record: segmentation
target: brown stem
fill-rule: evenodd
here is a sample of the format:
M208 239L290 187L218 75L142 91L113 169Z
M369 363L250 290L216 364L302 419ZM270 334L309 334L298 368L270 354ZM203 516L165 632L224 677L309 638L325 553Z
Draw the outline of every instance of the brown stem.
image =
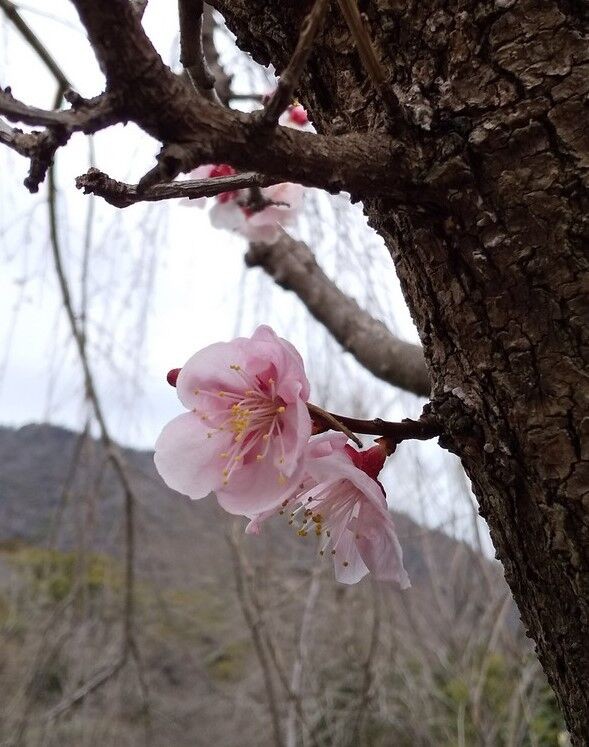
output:
M308 403L309 412L315 421L319 420L318 425L323 427L323 431L331 429L344 430L338 427L334 428L333 422L345 426L346 430L351 432L385 437L397 443L409 439L426 440L440 436L442 431L439 423L435 420L424 418L419 420L405 419L400 422L385 421L379 418L370 420L358 419L331 413L326 413L316 406Z
M314 420L318 419L325 424L325 430L331 429L343 432L349 439L353 441L362 449L363 444L346 425L339 416L336 416L311 403L307 403L308 410Z
M195 199L203 197L212 197L223 192L255 187L266 187L274 184L275 180L253 172L248 172L219 177L177 181L160 184L155 184L140 191L137 185L126 184L111 178L106 174L92 167L87 173L76 178L76 186L87 194L91 193L100 197L113 206L120 208L124 208L140 202L155 201L180 198Z

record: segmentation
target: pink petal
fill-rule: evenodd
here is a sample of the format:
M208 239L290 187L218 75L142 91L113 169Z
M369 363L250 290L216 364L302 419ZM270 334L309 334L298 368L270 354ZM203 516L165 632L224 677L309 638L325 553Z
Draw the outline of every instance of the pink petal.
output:
M237 338L233 341L215 343L204 348L193 355L183 366L178 377L176 386L179 399L187 409L206 407L214 410L225 409L228 405L223 399L195 393L198 389L216 393L223 391L239 392L247 388L239 372L230 367L234 365L243 366L245 362L244 344L248 342L247 338Z
M378 580L397 582L402 590L411 587L408 575L404 568L402 550L396 534L395 527L389 511L380 510L367 500L360 507L357 524L357 532L360 536L356 541L359 552L364 562Z
M279 472L269 459L242 466L229 480L228 484L220 487L216 492L219 503L229 513L255 517L279 507L284 500L290 498L299 485L302 474L302 466L285 482L279 480Z
M303 400L298 399L291 405L287 405L282 417L283 429L281 434L284 451L284 461L282 468L285 475L290 477L301 460L306 449L312 430L312 422L306 404ZM275 456L281 457L283 453L278 453L277 448L279 442L277 438L274 443Z
M180 415L167 424L158 438L155 447L154 462L159 473L169 487L194 499L202 498L220 486L223 480L222 470L224 466L219 454L227 449L232 436L224 432L218 432L208 439L208 429L197 414L190 412Z
M216 202L210 212L211 225L216 228L221 228L227 230L238 231L243 232L246 220L243 212L235 200L226 202Z
M360 581L369 571L362 558L356 546L354 535L351 531L346 530L336 547L336 553L333 557L335 576L337 581L347 584L354 584Z

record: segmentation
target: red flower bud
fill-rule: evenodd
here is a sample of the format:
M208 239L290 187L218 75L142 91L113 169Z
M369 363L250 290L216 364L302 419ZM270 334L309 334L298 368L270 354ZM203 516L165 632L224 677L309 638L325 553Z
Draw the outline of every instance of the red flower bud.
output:
M301 105L290 107L288 112L289 118L292 122L300 126L304 126L309 122L307 114L305 110Z
M177 368L170 370L167 375L167 381L171 386L176 387L177 379L179 374L181 370L180 368Z
M387 457L387 453L385 448L379 444L364 451L358 451L348 444L344 447L346 452L353 462L355 466L363 471L375 480L383 467Z
M212 178L232 175L236 173L235 169L231 166L227 164L218 164L214 165L210 173L210 177Z

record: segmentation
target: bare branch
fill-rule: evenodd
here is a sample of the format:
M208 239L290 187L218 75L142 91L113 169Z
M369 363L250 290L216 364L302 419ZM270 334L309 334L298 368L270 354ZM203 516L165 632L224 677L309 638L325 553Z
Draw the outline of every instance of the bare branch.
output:
M268 127L275 127L278 123L280 116L290 104L302 73L311 53L314 41L322 25L330 0L316 0L314 5L304 20L301 29L296 47L288 64L281 75L276 89L263 110L255 114L261 126Z
M213 101L218 100L215 90L215 77L208 68L204 53L202 33L203 25L203 15L204 5L203 0L179 0L178 4L180 27L180 61L196 90L207 98Z
M148 4L148 0L131 0L132 5L139 18L142 18L144 14Z
M396 114L402 112L397 96L387 83L387 77L371 40L365 28L356 0L337 0L355 43L362 63L375 88L382 96L384 103Z
M90 134L117 121L113 99L106 94L90 100L74 97L77 109L50 111L28 106L13 97L9 88L0 91L0 113L10 120L24 123L33 126L46 126L45 130L41 132L24 133L16 128L11 128L0 122L0 142L31 160L29 174L24 183L31 193L38 191L39 184L43 181L58 148L66 144L74 131L81 131ZM59 88L60 95L63 89Z
M351 440L361 448L363 445L356 435L340 420L335 416L316 405L311 403L307 403L307 407L311 415L318 419L331 429L342 432Z
M255 187L266 187L276 183L272 179L256 173L250 172L220 177L155 184L143 190L139 190L137 185L130 185L113 179L97 169L93 168L76 179L76 186L87 194L92 194L102 197L110 204L118 208L124 208L137 203L147 201L152 202L178 198L193 199L215 196L224 192Z
M424 412L420 420L405 419L400 422L387 421L377 418L370 420L360 419L327 412L328 417L324 416L324 411L311 403L306 404L315 424L314 432L317 433L332 429L341 430L340 425L342 424L355 433L379 436L387 440L387 448L390 447L390 453L394 452L394 447L405 440L428 440L440 436L442 432L441 423Z
M203 12L202 31L202 43L205 59L209 67L215 78L215 89L222 103L226 105L231 99L240 98L231 92L232 76L227 73L221 65L219 61L219 57L214 40L214 33L217 26L213 9L209 5L205 3ZM262 100L260 96L258 100Z
M75 94L70 94L69 99L74 102L71 108L67 110L46 110L24 104L13 96L9 87L0 90L0 114L4 115L8 120L25 124L31 126L38 126L51 127L64 130L68 137L74 132L80 131L90 134L120 121L116 114L115 97L105 94L90 99L85 99Z
M72 87L67 77L42 43L23 19L18 12L17 7L9 0L0 0L0 7L6 15L43 62L55 78L62 91Z
M420 396L429 396L430 383L422 351L419 346L400 340L390 333L384 324L371 316L334 284L318 265L311 250L304 244L283 233L275 245L251 244L245 258L248 267L260 266L282 287L295 293L314 317L324 325L341 345L378 378Z
M401 203L431 204L432 191L422 184L417 188L416 183L423 180L425 165L422 158L412 147L381 132L325 136L279 127L270 134L262 132L250 115L213 105L195 94L192 88L164 64L146 35L137 17L126 0L112 0L108 3L96 3L91 0L73 0L107 80L108 90L118 92L124 105L124 118L132 120L155 138L170 145L163 148L159 161L162 172L169 176L188 171L200 163L229 163L241 170L259 171L280 181L293 181L335 192L344 189L360 197L371 194L388 195Z

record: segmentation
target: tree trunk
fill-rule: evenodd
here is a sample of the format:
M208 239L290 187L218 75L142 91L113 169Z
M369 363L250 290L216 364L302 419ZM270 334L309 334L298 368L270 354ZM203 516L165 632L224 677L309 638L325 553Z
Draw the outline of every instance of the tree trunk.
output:
M589 744L589 470L587 241L589 234L587 183L589 179L589 48L586 38L588 7L582 0L497 0L493 2L422 0L359 0L364 22L409 123L401 127L367 78L336 1L315 48L300 93L320 132L359 132L387 127L421 149L429 165L422 179L440 195L432 209L374 197L364 201L369 221L387 242L422 341L433 381L432 408L444 417L449 432L441 444L459 455L470 479L525 624L560 703L575 745ZM261 63L273 62L279 71L286 62L310 2L286 3L281 0L214 0L241 44Z

